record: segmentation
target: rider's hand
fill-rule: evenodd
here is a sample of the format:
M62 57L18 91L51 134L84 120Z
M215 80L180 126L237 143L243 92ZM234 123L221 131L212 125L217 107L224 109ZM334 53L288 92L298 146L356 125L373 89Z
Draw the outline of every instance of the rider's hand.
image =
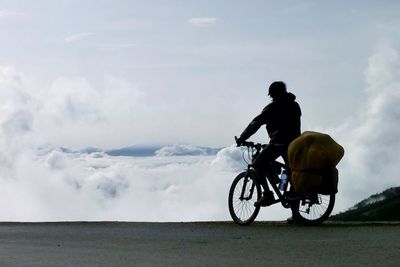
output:
M244 140L243 140L239 137L240 138L235 138L235 139L237 146L241 146Z

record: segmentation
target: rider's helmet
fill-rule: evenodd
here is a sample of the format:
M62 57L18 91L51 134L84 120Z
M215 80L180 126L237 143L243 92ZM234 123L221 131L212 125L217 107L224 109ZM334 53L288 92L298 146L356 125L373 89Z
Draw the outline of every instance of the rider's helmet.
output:
M286 85L284 82L280 81L274 81L269 87L268 95L272 97L274 99L278 98L283 95L287 92L286 89Z

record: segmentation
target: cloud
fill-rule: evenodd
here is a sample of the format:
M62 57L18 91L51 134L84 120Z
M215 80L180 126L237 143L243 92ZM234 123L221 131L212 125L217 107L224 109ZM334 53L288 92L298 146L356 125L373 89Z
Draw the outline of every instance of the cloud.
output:
M29 134L32 130L34 121L34 113L37 111L38 103L24 85L26 81L22 76L15 68L8 66L0 66L0 149L0 154L4 153L3 158L10 158L10 161L14 152L6 153L10 150L19 150L29 136Z
M4 202L0 202L0 220L15 221L53 221L76 220L118 220L141 221L181 221L230 220L227 204L227 200L230 184L239 171L231 169L231 163L239 159L230 152L222 152L214 156L166 157L114 157L97 153L71 153L55 148L48 148L41 151L36 149L27 151L16 160L14 177L10 179L1 178L0 194L9 203L13 203L12 207ZM274 213L260 214L260 219L284 219L288 210L280 209ZM242 159L236 165L244 164ZM226 150L232 151L233 147Z
M344 159L340 165L341 175L339 194L339 207L343 209L368 196L392 186L400 186L398 171L400 144L397 139L400 135L400 56L399 51L395 49L387 41L378 44L373 54L369 57L368 64L365 74L367 85L365 92L369 99L361 111L353 117L348 119L345 124L333 131L339 142L343 144L346 151Z
M232 146L222 149L219 151L216 157L212 162L211 164L214 166L223 166L223 168L232 170L238 172L246 168L246 162L250 162L251 160L250 158L243 156L245 155L244 150L239 148L235 145L232 145Z
M32 79L27 75L17 71L13 66L0 66L0 134L5 143L10 142L18 142L18 138L32 138L41 145L46 143L55 144L60 144L64 146L95 146L101 143L108 147L104 140L121 140L117 138L110 138L118 132L130 139L132 135L126 133L135 123L129 124L134 121L143 123L143 116L149 108L146 99L146 94L136 86L117 77L109 76L104 77L98 83L79 76L67 77L60 77L48 82L44 82ZM117 145L126 145L124 141ZM98 139L94 143L89 140Z
M205 156L208 155L212 155L216 153L217 151L216 149L212 149L208 148L189 145L181 145L175 144L177 145L167 146L162 148L156 151L156 156L192 156L197 155L195 156L201 155Z
M71 43L79 41L85 38L94 34L95 33L89 32L82 32L80 33L72 34L65 37L64 40L67 43Z
M115 127L114 121L123 120L127 114L138 117L138 121L143 121L142 105L147 106L140 91L123 81L113 78L101 82L102 86L96 85L83 78L60 77L47 86L37 86L14 68L0 65L0 193L5 201L0 202L0 220L23 221L92 220L175 221L216 220L230 220L227 204L227 196L231 181L246 166L242 158L242 151L234 146L220 150L216 155L209 155L200 147L175 145L159 150L159 156L149 157L113 157L100 152L93 153L73 152L46 144L50 135L61 136L64 143L66 138L79 139L84 143L96 138L103 138L107 129L117 135L122 128ZM340 173L339 191L335 211L345 210L363 198L392 186L398 186L398 159L400 128L400 53L388 43L380 43L369 59L365 74L367 85L365 91L368 100L363 109L334 130L328 131L347 151L338 169ZM277 205L261 211L259 219L278 220L287 217L289 211ZM96 128L97 123L105 122L106 128ZM173 156L193 152L194 156Z
M191 18L187 21L191 24L197 27L208 27L216 23L217 22L217 18L211 17L194 17L196 18Z
M44 93L41 97L43 115L52 117L61 120L71 120L75 122L83 122L96 121L102 119L101 106L97 105L101 99L101 91L84 78L80 77L59 77L53 81L50 87ZM49 101L45 101L46 97Z
M69 135L73 134L73 125L79 123L79 119L70 119L81 114L84 126L91 122L93 112L109 116L109 110L115 113L119 110L108 101L119 103L126 98L133 99L131 90L120 89L127 88L115 81L111 83L114 89L110 95L98 88L91 86L83 79L70 79L62 78L43 90L32 90L23 74L10 67L0 67L0 106L2 110L0 124L0 194L5 201L0 202L0 220L15 221L110 220L149 221L187 221L210 220L229 220L229 212L226 204L230 183L244 165L240 157L240 151L234 147L221 150L217 155L208 155L207 149L188 146L170 146L160 151L161 155L197 152L196 156L113 157L101 152L89 153L70 150L43 144L48 138L40 138L50 132L58 133L57 128ZM259 216L266 219L283 218L285 210L281 209L277 212ZM82 131L78 131L80 138L84 138ZM123 107L121 113L126 114ZM69 127L62 127L67 123ZM84 109L79 107L88 106Z

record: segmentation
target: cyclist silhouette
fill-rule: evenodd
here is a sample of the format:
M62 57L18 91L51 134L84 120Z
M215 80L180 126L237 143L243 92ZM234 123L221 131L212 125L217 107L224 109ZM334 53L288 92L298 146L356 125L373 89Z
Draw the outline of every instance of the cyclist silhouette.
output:
M258 131L261 126L265 124L270 141L262 150L257 158L252 162L255 170L258 182L262 185L264 191L262 196L259 200L255 202L254 206L267 206L273 203L275 199L273 193L269 188L268 183L265 177L271 171L268 163L272 162L280 156L283 158L286 164L288 163L287 154L288 145L301 134L301 110L299 105L295 100L297 96L287 91L285 82L280 81L275 81L269 87L268 94L272 99L271 103L266 106L259 115L254 118L237 140L238 145L245 141L251 136Z

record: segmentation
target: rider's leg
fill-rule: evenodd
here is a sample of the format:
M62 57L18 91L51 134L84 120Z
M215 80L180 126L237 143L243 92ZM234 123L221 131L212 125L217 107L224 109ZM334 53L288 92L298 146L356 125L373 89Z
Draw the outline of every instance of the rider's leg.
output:
M269 188L267 181L265 177L266 177L266 171L264 167L265 166L254 166L255 172L256 172L256 176L257 180L262 187L264 192L270 191Z
M295 191L293 186L291 186L289 191L287 193L289 198L291 199L295 199L299 196L298 195ZM289 165L288 158L287 147L289 146L285 146L283 150L281 155L286 165ZM291 172L289 169L289 177L291 177Z
M277 146L272 144L268 144L268 145L264 147L258 156L254 159L253 164L254 168L256 172L258 181L263 187L264 191L270 191L268 185L266 178L266 174L267 176L271 171L269 168L268 164L276 159L280 156L282 152L280 148Z
M273 192L269 188L268 183L266 177L270 171L268 168L268 163L273 161L280 156L279 150L273 145L268 145L260 152L259 156L253 161L254 170L255 169L258 182L262 185L264 191L262 197L257 201L255 203L256 206L266 206L274 203L275 198Z
M289 165L288 158L287 148L289 146L284 147L281 155L286 165ZM298 196L296 192L295 191L293 186L291 186L289 191L288 194L289 199L297 199ZM288 218L286 220L288 224L292 224L297 223L297 219L292 210L292 216ZM291 177L291 171L289 170L290 172L290 176L288 177Z

